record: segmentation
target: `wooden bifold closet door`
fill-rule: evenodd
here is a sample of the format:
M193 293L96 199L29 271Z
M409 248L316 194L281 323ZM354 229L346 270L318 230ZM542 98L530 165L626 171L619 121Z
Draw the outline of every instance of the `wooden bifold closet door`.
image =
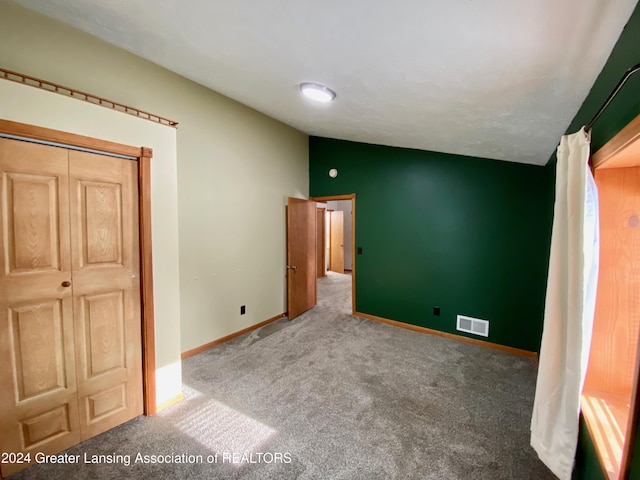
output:
M133 161L8 139L0 139L0 223L2 230L0 249L0 432L0 451L32 453L56 453L139 415L143 412L137 185L137 163ZM27 466L4 464L1 473L6 476Z

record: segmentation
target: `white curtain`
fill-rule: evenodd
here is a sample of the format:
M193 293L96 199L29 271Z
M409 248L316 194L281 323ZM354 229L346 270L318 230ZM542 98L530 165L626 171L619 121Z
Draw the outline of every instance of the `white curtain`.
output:
M542 340L536 390L531 425L531 444L541 459L560 480L570 480L577 444L581 393L587 366L595 306L599 251L599 234L597 189L588 164L590 139L583 129L574 134L563 136L557 150L556 191Z

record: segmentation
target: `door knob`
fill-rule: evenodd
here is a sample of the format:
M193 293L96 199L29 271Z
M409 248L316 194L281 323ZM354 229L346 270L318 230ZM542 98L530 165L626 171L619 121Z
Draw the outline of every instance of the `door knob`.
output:
M293 265L287 265L287 269L297 270L297 266Z
M69 281L63 281L61 284L62 287L67 287L71 286L71 282Z

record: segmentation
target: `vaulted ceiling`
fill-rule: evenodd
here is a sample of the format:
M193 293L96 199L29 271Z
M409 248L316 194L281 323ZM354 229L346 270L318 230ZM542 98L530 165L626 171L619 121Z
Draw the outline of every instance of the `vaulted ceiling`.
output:
M51 16L171 70L309 134L372 143L429 150L540 165L546 163L598 75L633 10L637 0L453 0L448 2L432 0L330 0L323 2L307 0L230 1L216 0L15 0L19 4ZM300 96L299 83L308 81L323 83L338 94L334 102L318 106Z

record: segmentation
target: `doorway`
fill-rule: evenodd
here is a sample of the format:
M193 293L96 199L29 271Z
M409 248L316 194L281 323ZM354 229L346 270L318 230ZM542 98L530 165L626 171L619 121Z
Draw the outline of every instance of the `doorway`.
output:
M324 248L319 249L318 255L324 257L317 263L322 266L322 271L318 273L318 282L332 283L331 288L334 292L338 289L350 288L350 314L355 313L356 297L356 249L355 245L356 231L356 194L351 194L316 197L311 199L323 204L320 208L326 208L323 225L318 229L324 229ZM321 300L320 293L324 290L319 288L319 301Z

